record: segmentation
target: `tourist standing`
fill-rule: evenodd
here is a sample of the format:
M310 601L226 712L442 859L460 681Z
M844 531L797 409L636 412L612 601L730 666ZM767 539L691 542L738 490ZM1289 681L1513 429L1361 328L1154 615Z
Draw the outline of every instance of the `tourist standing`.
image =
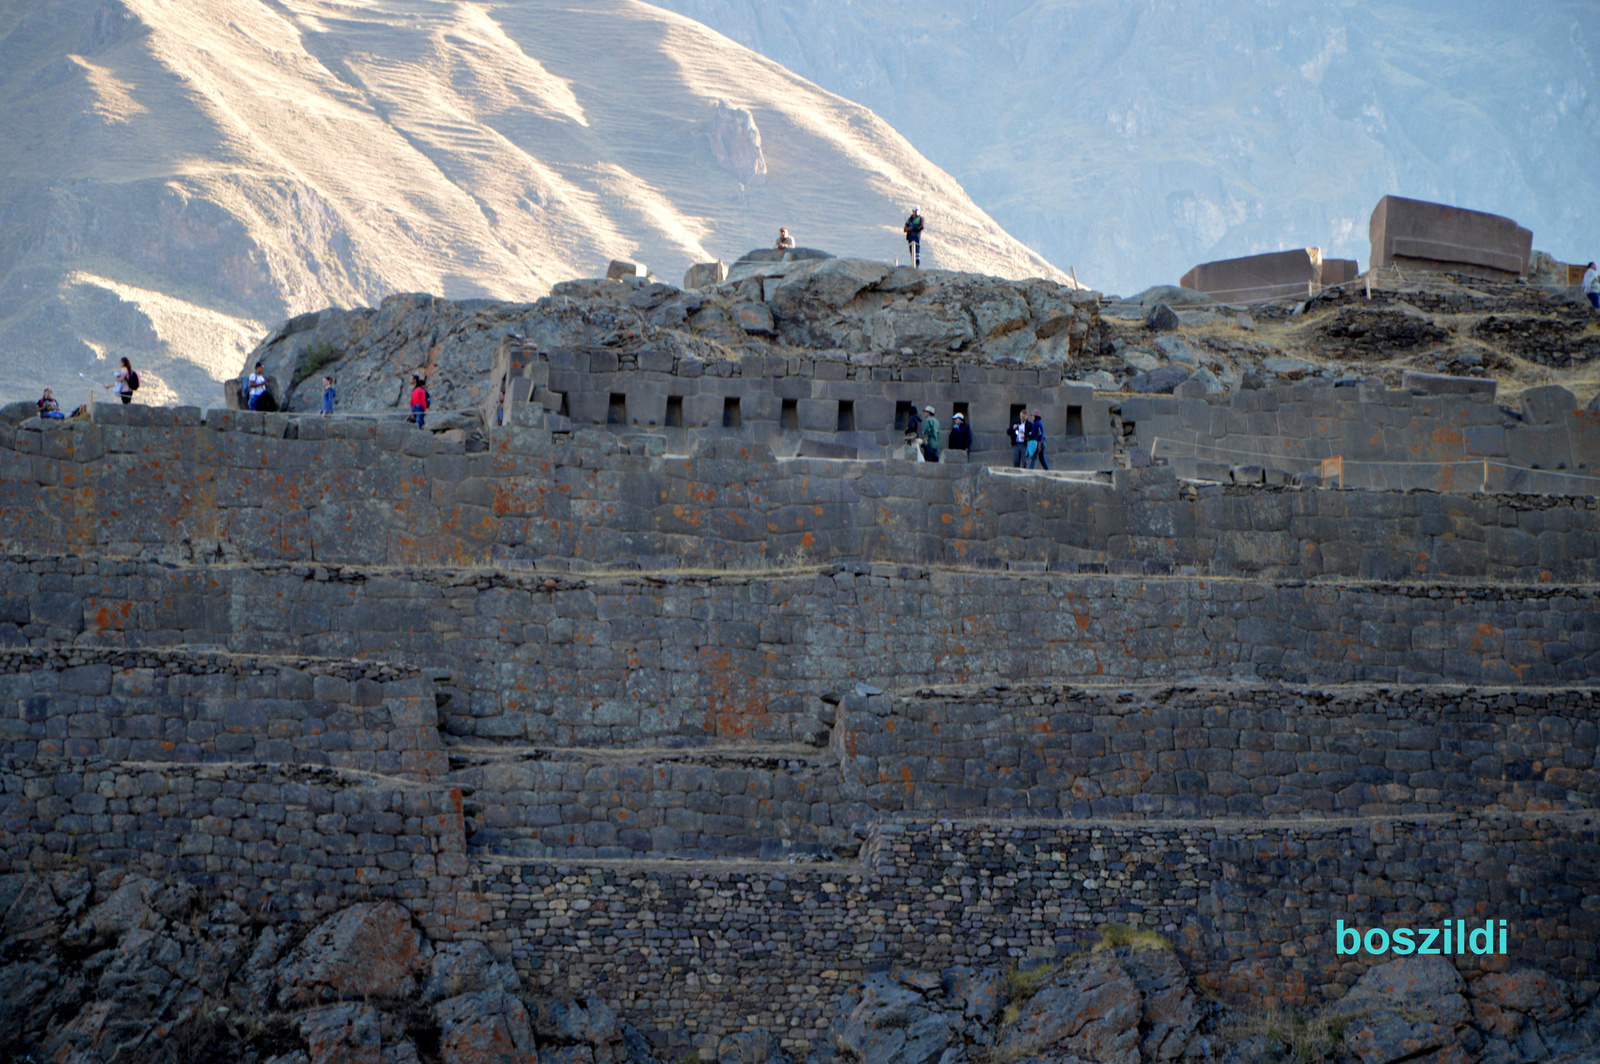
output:
M418 375L413 375L412 380L413 385L410 400L412 417L419 429L424 428L426 412L430 404L430 398L425 388L425 379Z
M1017 419L1010 427L1009 431L1012 445L1013 468L1023 468L1027 450L1028 419L1025 411L1018 413Z
M138 375L133 369L128 357L122 357L113 383L103 386L108 390L115 389L122 404L127 405L131 403L133 391L137 390L140 384Z
M953 415L952 426L949 436L948 446L950 450L958 450L970 452L972 439L971 431L963 414L958 412Z
M919 206L912 206L910 215L904 225L903 229L908 245L908 250L913 260L913 266L920 268L920 241L924 226L924 220Z
M1587 266L1582 279L1582 289L1593 309L1600 309L1600 270L1597 270L1596 263L1591 261Z
M774 250L786 250L793 249L796 245L795 239L789 232L786 227L781 227L774 246Z
M322 380L324 385L321 408L321 416L331 416L334 411L337 398L333 376L324 376Z
M267 381L263 372L263 364L258 361L247 379L247 404L249 409L253 411L259 410L267 391Z
M1042 414L1039 410L1034 410L1032 420L1027 424L1026 435L1029 469L1039 468L1049 472L1049 467L1045 457L1045 437Z
M938 462L942 439L941 428L935 415L933 406L925 406L921 432L923 458L927 462L934 463Z

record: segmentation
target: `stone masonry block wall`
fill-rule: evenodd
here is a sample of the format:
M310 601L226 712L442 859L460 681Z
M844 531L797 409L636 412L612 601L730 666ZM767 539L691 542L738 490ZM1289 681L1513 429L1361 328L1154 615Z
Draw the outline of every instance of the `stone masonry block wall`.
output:
M782 1032L787 1047L802 1050L824 1034L834 996L872 970L937 971L952 964L997 964L1024 957L1060 958L1094 942L1097 927L1113 922L1146 926L1171 937L1192 973L1224 991L1289 1002L1336 995L1354 983L1371 959L1335 955L1330 934L1336 919L1366 927L1436 925L1445 918L1509 920L1509 967L1538 967L1583 979L1593 970L1600 919L1600 836L1590 814L1553 814L1338 822L1249 821L888 824L867 841L864 867L768 865L728 867L620 862L577 865L541 861L486 863L482 902L493 914L484 931L496 949L508 950L531 984L569 995L597 990L636 1023L672 1033L676 1045L713 1045L721 1035L750 1028ZM1452 959L1466 968L1486 960L1469 956Z
M862 564L794 574L580 578L470 570L458 572L279 566L254 568L42 559L12 567L2 601L29 614L0 624L0 642L127 647L221 646L238 653L342 658L396 658L451 674L441 728L451 735L567 746L629 746L674 738L813 742L821 696L863 679L888 689L1030 681L1123 682L1200 678L1318 683L1455 683L1542 685L1588 682L1600 675L1600 594L1594 587L1343 583L987 573Z
M1600 513L1593 498L1325 491L1179 485L1170 469L1120 470L1115 486L945 464L775 459L763 448L724 441L687 460L628 453L612 435L512 429L494 432L488 452L467 454L463 442L389 423L214 411L204 426L139 427L74 423L48 428L0 426L0 548L39 556L73 551L176 562L285 561L313 565L583 564L650 568L771 566L782 559L861 559L992 568L1010 566L1309 577L1486 578L1499 582L1600 581ZM1226 422L1238 412L1197 399L1125 400L1123 415L1145 433L1152 417L1181 421L1191 409ZM1335 419L1340 431L1371 437L1365 404L1328 400L1358 420ZM1273 392L1246 392L1240 402L1266 403ZM1266 425L1249 432L1277 439Z
M750 355L737 362L707 362L656 351L621 356L610 350L575 351L560 349L547 352L548 368L533 366L529 372L549 382L528 395L542 407L565 413L574 425L589 425L620 433L643 431L663 436L669 453L689 453L702 439L723 438L768 444L778 454L793 454L802 440L818 440L853 448L861 458L886 457L901 446L904 425L896 420L897 407L914 404L917 410L932 405L946 435L959 404L973 430L973 455L1009 465L1011 409L1019 405L1042 412L1048 444L1056 453L1110 453L1113 447L1108 399L1096 399L1092 387L1062 380L1060 364L1030 367L969 364L891 367L793 357ZM738 427L726 426L724 415L730 400L740 412ZM840 402L849 404L850 428L839 424ZM677 423L668 425L667 406L675 400ZM785 404L792 406L793 423L784 425Z
M833 742L842 755L843 795L875 812L926 816L1151 817L1360 817L1488 811L1529 812L1592 809L1600 802L1596 752L1600 742L1600 697L1586 689L1308 688L1235 684L1231 686L1128 689L1037 687L923 693L902 698L854 693L844 698Z
M369 663L298 663L312 668L298 668L269 660L177 652L133 653L90 649L74 652L0 651L0 755L20 758L104 758L115 761L195 763L244 761L318 765L427 779L442 775L449 765L437 728L434 684L423 678L401 678L404 671ZM366 674L387 675L385 683Z
M726 749L629 756L620 752L538 750L535 761L504 755L448 776L468 794L469 845L496 855L577 859L645 856L831 859L848 851L862 825L899 816L1169 819L1205 817L1358 817L1594 809L1600 802L1600 773L1595 768L1600 698L1587 689L1518 690L1415 688L1304 688L1239 684L1231 687L1033 688L928 693L904 698L850 692L836 713L830 755L760 754Z
M179 878L270 918L306 918L360 900L390 898L410 904L423 922L441 928L454 909L455 878L467 874L459 790L314 766L245 764L183 765L169 763L4 755L0 762L0 868L10 873L71 864L141 870L159 878Z
M1172 461L1181 475L1194 475L1196 460L1232 465L1258 465L1291 473L1317 473L1322 459L1338 456L1345 460L1344 485L1350 487L1401 490L1421 488L1447 492L1477 492L1488 482L1489 491L1592 495L1600 488L1600 416L1578 408L1560 411L1547 423L1534 424L1494 406L1490 395L1419 395L1366 383L1350 386L1317 383L1207 397L1144 396L1121 402L1122 424L1134 423L1138 445Z

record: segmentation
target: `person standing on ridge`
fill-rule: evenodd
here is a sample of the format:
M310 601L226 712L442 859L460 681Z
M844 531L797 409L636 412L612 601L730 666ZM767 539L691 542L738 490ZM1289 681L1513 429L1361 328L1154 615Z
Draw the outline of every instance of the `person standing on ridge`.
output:
M333 414L337 398L334 379L331 375L322 377L324 387L322 396L321 415L325 417Z
M932 406L925 406L921 429L922 447L924 462L938 463L942 439L941 429Z
M1600 309L1600 270L1597 270L1596 263L1591 261L1587 266L1582 279L1582 289L1593 309Z
M920 212L920 207L914 205L911 209L911 213L903 227L908 246L908 250L913 260L913 266L920 269L920 242L924 224L924 219Z
M425 388L425 380L419 375L413 375L410 402L412 413L412 418L420 430L425 424L425 416L429 405L429 396Z
M779 233L774 245L774 250L786 250L793 249L796 245L795 239L789 232L786 227L780 227Z

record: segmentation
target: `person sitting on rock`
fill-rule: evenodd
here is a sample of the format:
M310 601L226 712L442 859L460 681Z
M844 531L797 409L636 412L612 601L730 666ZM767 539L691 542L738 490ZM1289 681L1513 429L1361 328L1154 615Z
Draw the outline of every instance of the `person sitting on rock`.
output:
M1587 266L1582 278L1582 288L1593 309L1600 309L1600 270L1597 270L1596 263L1591 261Z
M789 232L786 227L781 227L777 238L774 245L774 250L786 250L793 249L796 245L795 239Z
M65 420L65 415L61 410L59 403L53 396L51 390L47 388L43 392L42 397L37 401L38 415L41 419Z
M972 434L963 414L955 413L952 420L952 427L949 434L948 446L950 450L971 451Z
M920 241L924 226L923 217L920 213L920 207L914 205L911 209L911 213L904 225L903 229L908 245L908 250L913 260L913 266L920 268Z

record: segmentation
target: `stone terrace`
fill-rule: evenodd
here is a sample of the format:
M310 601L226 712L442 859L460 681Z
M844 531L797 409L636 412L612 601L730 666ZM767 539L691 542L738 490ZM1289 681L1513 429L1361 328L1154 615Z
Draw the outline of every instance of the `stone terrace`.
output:
M943 465L778 458L756 442L710 440L686 457L610 434L517 426L487 432L485 450L392 423L130 409L119 423L0 429L0 545L8 551L0 635L0 814L11 871L82 861L186 879L269 919L305 919L364 897L403 901L434 938L481 938L543 988L600 993L634 1023L687 1052L739 1030L770 1029L796 1052L822 1036L832 994L872 969L1065 955L1112 921L1166 933L1206 983L1228 994L1269 982L1286 1001L1340 994L1363 970L1326 943L1331 922L1507 916L1519 930L1514 961L1581 978L1595 974L1598 609L1594 501L1583 496L1365 491L1192 483L1167 468L1124 469L1101 481Z

